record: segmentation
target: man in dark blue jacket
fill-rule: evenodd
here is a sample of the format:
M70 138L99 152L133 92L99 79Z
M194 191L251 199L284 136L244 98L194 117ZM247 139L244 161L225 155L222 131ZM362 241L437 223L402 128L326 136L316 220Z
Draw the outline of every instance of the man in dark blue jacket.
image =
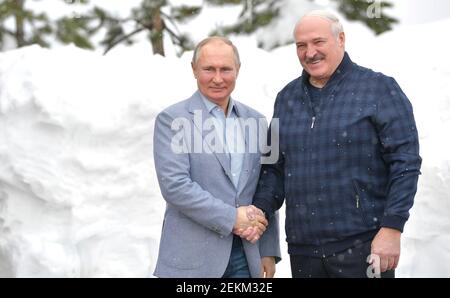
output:
M304 70L301 76L290 83L278 94L275 104L273 117L279 119L279 160L274 164L264 165L261 172L258 189L254 198L254 205L264 211L269 218L286 200L286 233L293 277L393 277L400 257L400 238L415 196L421 163L417 132L411 104L394 79L353 63L345 50L345 37L342 26L336 17L324 11L313 11L304 16L297 24L294 32L298 56Z

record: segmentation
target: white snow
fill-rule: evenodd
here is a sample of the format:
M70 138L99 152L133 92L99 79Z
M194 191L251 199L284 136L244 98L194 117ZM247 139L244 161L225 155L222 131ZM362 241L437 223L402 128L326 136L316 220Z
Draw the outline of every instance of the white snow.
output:
M190 52L180 58L152 56L149 45L118 48L106 56L68 46L50 50L33 46L0 54L0 276L21 277L151 277L156 258L165 203L159 193L152 161L152 137L154 116L166 106L190 96L197 87L190 70ZM450 199L450 142L448 136L450 124L450 61L444 54L450 52L450 41L444 38L450 29L450 18L438 22L401 28L377 38L358 26L346 25L348 52L355 62L395 77L413 104L420 137L423 164L416 201L402 239L402 255L397 275L403 277L450 277ZM256 48L257 38L233 38L240 51L243 64L233 97L263 112L270 119L275 96L282 87L301 73L293 44L268 53ZM289 260L282 230L283 261L279 264L277 277L290 277Z

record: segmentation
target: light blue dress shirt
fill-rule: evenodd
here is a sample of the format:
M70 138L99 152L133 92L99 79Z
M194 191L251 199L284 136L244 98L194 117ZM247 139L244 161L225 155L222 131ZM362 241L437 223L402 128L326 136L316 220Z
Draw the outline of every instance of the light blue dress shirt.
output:
M224 148L229 157L232 182L237 189L239 180L243 166L245 150L245 140L240 123L232 121L239 117L238 113L234 105L234 101L230 98L226 117L223 110L216 104L209 100L202 94L202 98L205 105L210 114L214 117L216 133L223 135Z

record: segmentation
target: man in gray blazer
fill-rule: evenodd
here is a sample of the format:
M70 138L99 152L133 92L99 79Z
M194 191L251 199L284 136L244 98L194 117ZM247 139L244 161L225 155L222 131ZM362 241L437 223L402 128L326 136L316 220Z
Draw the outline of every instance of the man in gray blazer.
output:
M192 64L193 71L199 89L189 98L165 109L156 117L154 136L154 160L161 192L167 204L164 220L157 263L154 275L158 277L210 277L273 277L275 270L275 264L280 258L278 218L272 219L269 225L262 214L255 213L256 208L250 207L258 181L260 170L260 147L251 146L256 132L250 128L246 135L246 124L265 118L260 113L232 99L230 95L234 89L240 66L239 54L236 48L228 39L221 37L210 37L199 43L195 49Z

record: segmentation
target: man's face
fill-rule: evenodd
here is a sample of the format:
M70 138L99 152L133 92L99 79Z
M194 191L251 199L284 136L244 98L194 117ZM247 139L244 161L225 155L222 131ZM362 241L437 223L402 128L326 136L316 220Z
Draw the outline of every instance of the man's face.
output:
M329 79L341 62L345 51L345 37L343 32L337 38L333 35L331 27L331 22L323 18L314 16L304 17L297 26L295 33L295 39L297 48L297 52L300 62L303 67L313 80L321 82L325 82Z
M234 53L232 47L220 41L213 41L201 47L200 51L198 61L192 65L194 75L197 81L198 87L202 94L217 104L223 104L227 103L231 93L234 90L239 70L239 66L235 64Z

